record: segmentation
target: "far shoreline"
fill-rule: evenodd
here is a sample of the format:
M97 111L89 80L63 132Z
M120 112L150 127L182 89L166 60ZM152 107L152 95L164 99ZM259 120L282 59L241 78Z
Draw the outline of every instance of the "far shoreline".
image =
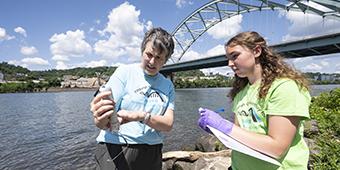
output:
M40 90L30 91L22 91L12 92L8 92L0 93L1 94L22 93L50 93L67 92L73 92L90 91L95 91L99 89L97 88L68 88L52 87L51 87L46 90L45 89L38 91Z
M39 90L33 91L24 91L10 92L0 93L1 94L18 93L48 93L65 92L73 92L90 91L95 91L99 89L99 87L84 88L80 87L67 88L55 87L51 87L46 90L45 89L38 91ZM191 90L200 89L217 88L232 88L230 87L198 87L192 88L194 87L189 87L187 88L174 88L177 90ZM311 84L311 88L312 86L327 85L325 86L329 85L340 86L340 84Z
M62 92L77 91L95 91L99 88L98 87L92 88L78 88L80 87L72 88L64 88L54 87L50 87L46 92ZM39 92L45 92L44 90L42 91Z

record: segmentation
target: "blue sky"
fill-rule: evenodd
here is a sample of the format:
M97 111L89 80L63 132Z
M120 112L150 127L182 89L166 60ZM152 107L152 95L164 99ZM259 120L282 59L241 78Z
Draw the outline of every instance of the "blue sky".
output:
M163 27L171 33L181 21L196 9L209 1L177 0L152 0L144 1L138 0L132 1L110 0L3 0L0 3L0 61L23 66L31 70L63 69L79 67L114 66L131 63L140 61L140 45L144 32L151 27ZM237 33L250 30L257 31L265 37L269 44L276 44L285 41L289 41L315 35L340 32L340 20L323 19L318 16L296 12L272 11L263 11L241 15L225 20L206 32L188 51L183 57L183 61L195 59L224 53L223 46L224 42ZM304 72L313 72L340 73L340 54L312 57L289 60L296 68ZM232 71L226 67L208 69L204 72L219 72L223 74Z

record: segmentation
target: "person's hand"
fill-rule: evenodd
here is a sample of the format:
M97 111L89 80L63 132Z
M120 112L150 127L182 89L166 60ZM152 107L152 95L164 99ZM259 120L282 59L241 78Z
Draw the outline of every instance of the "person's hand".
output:
M204 109L200 108L199 111L200 115L201 115L198 121L198 125L204 130L209 133L211 133L210 129L206 126L208 125L224 133L225 134L229 134L231 131L233 127L233 123L223 118L217 113L208 109Z
M94 97L90 105L90 109L93 115L95 124L98 128L103 129L111 128L111 119L112 115L114 112L115 102L108 98L108 96L112 94L111 93L110 91L100 92L95 98Z
M123 110L119 110L121 111L117 112L117 116L118 120L120 123L121 124L127 123L131 121L143 121L146 114L145 112L138 112Z

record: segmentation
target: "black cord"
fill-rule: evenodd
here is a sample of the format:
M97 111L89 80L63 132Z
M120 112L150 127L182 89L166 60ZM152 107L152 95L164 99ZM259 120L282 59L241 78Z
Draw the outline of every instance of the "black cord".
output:
M126 139L123 134L122 134L118 132L116 133L121 136L124 140L125 142L125 146L126 144L125 148L121 149L123 150L121 151L114 157L110 159L107 159L107 161L113 161L117 158L123 153L126 151L129 146L129 145Z

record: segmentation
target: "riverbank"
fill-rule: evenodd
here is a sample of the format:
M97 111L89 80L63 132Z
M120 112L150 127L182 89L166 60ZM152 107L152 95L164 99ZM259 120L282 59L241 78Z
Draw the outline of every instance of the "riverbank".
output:
M45 92L62 92L77 91L95 91L99 88L95 87L97 88L66 88L54 87L50 87L52 88L47 88L49 89ZM41 92L43 92L42 90Z

